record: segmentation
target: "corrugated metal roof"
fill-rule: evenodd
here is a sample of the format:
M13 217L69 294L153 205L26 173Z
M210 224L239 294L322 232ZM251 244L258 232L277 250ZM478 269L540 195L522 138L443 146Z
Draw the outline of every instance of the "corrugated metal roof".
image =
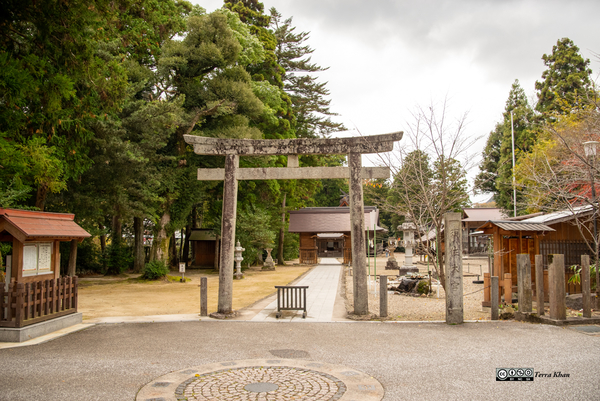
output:
M556 231L545 224L529 222L517 221L508 221L498 220L496 221L488 221L484 226L490 223L495 225L502 229L509 231Z
M461 220L464 221L478 221L501 220L507 218L506 214L499 208L468 208L463 210L467 217Z
M4 221L26 237L42 237L65 238L86 238L92 236L74 222L74 214L53 213L0 208L0 220Z
M574 219L578 216L581 216L593 212L593 208L592 205L586 205L584 206L574 207L573 210L564 210L541 215L524 220L522 222L530 222L548 224L554 224Z

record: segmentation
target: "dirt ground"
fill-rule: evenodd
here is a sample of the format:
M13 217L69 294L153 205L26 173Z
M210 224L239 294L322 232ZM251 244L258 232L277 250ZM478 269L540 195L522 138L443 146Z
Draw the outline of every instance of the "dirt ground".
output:
M184 276L192 280L183 283L178 281L172 282L166 280L148 281L138 281L139 274L129 274L118 277L82 277L79 282L79 301L78 310L83 313L83 319L117 316L138 316L200 313L200 277L206 276L208 287L208 313L217 312L218 288L218 274L210 270L188 269ZM237 310L248 306L273 293L275 285L286 285L309 270L310 266L289 265L291 266L277 266L276 271L261 271L259 267L252 267L244 272L246 278L233 281L233 309ZM181 273L171 272L172 276L180 277Z
M139 275L127 274L120 277L108 277L100 276L80 278L78 310L83 313L83 320L106 317L182 314L200 313L200 277L204 276L208 277L208 314L217 311L218 289L218 274L210 270L188 269L185 275L190 281L184 282L163 280L153 281L142 281L138 279ZM233 309L239 310L250 306L274 293L274 286L289 284L310 270L313 266L300 266L291 262L286 266L278 266L276 271L263 271L257 266L245 271L246 279L233 281ZM390 320L407 321L445 321L445 294L443 288L439 286L439 295L435 286L433 293L426 297L418 297L388 293L388 315ZM487 272L487 259L465 259L463 264L464 274L463 288L465 320L490 320L490 309L482 310L483 292L483 284L474 284L478 274ZM385 270L386 258L369 259L370 275L388 275L391 282L398 275L398 270ZM369 311L376 316L379 316L379 285L371 281L369 288ZM352 277L346 266L344 275L346 291L346 309L350 314L353 310ZM404 254L395 254L396 258L400 266L404 261ZM423 263L418 264L421 273L427 273L427 265ZM578 311L568 310L569 316L577 316ZM180 273L172 272L172 276L180 277ZM596 310L594 314L600 315Z

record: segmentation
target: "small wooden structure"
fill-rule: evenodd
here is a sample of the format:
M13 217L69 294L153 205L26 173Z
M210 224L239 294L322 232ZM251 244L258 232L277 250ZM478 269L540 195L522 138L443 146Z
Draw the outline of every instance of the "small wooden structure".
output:
M219 241L213 229L192 229L190 240L193 244L194 250L194 256L193 267L210 267L218 270L218 263Z
M7 283L0 286L0 327L19 328L77 312L77 277L60 277L60 252L59 245L61 241L80 241L91 235L74 222L74 214L51 213L0 208L0 242L12 242L11 268L7 273Z

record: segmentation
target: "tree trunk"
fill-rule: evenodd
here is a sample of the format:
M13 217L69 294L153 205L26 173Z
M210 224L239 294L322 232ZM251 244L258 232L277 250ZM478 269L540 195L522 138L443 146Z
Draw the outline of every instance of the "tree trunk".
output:
M189 261L190 245L190 240L189 240L191 233L192 229L192 225L188 224L186 227L185 234L185 240L183 248L183 253L182 258L181 260L186 263L186 267Z
M121 218L120 214L114 214L112 220L112 235L114 239L113 243L116 239L119 243L122 237L122 225Z
M76 273L76 269L77 249L78 241L74 239L71 242L69 258L68 267L68 273L67 273L70 277L74 277Z
M38 187L36 198L36 202L35 206L41 211L44 211L47 197L48 187L47 185L42 183Z
M280 265L284 265L284 250L285 228L285 219L286 197L286 192L284 194L282 205L281 226L279 236L279 240L277 256L278 264Z
M177 242L175 232L171 235L170 245L169 246L170 256L171 254L170 266L176 269L177 269L178 265L178 261Z
M191 224L191 228L197 228L197 208L195 205L192 209ZM192 264L195 264L196 260L195 255L196 257L196 251L195 246L192 246L191 252L191 256ZM190 236L191 234L191 229L190 231ZM189 245L189 240L188 242L188 247Z
M169 239L167 236L166 228L165 228L170 221L170 214L167 212L165 212L157 224L154 231L154 238L152 244L151 260L154 261L154 260L163 261L168 265L168 251Z
M139 217L134 217L134 267L133 269L135 273L139 273L143 271L145 264L145 259L143 239L144 230L143 223L143 218Z
M220 256L219 258L220 250L220 243L219 245L220 240L220 236L218 235L216 235L215 248L215 252L214 269L217 271L219 271L219 264Z

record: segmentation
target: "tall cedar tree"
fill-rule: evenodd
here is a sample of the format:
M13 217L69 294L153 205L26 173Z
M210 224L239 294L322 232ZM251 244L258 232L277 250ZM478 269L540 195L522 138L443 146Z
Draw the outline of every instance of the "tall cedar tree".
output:
M592 71L589 67L590 61L579 54L579 49L570 38L561 38L552 49L552 54L548 55L544 54L542 58L547 69L542 73L542 82L536 81L535 86L537 92L538 102L535 109L543 114L546 121L554 121L557 114L568 114L574 109L579 109L596 97L591 76Z
M536 140L539 129L539 122L528 102L524 91L521 87L517 79L513 84L506 103L502 122L497 124L494 130L490 134L484 150L479 173L476 178L475 185L480 190L493 192L498 206L510 212L514 210L512 174L512 146L511 111L514 130L515 156L517 161L530 151ZM522 195L518 192L517 199L518 213L525 210L522 204Z

